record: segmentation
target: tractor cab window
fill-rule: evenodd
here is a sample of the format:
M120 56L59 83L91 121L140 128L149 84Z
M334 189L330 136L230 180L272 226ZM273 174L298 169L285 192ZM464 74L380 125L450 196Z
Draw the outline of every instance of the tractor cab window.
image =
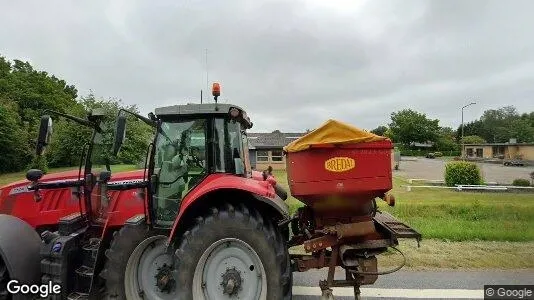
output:
M240 123L233 120L215 118L215 130L214 134L215 150L215 172L234 173L235 171L235 158L240 158L245 160L242 136L241 125Z
M207 171L206 132L207 131L206 120L197 120L187 121L163 122L157 138L155 162L155 172L158 176L158 181L156 193L154 196L155 206L157 209L157 218L160 225L171 225L175 218L182 198L206 175Z
M247 176L247 177L251 177L251 167L249 157L249 152L248 137L245 130L242 130L241 133L242 139L243 155L243 159L245 164L245 168Z

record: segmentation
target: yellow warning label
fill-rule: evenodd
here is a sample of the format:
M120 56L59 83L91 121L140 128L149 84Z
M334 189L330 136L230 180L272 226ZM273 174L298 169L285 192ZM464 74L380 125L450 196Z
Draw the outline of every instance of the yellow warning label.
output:
M331 172L343 172L348 171L354 168L355 168L355 160L351 158L347 157L334 157L325 161L325 169Z

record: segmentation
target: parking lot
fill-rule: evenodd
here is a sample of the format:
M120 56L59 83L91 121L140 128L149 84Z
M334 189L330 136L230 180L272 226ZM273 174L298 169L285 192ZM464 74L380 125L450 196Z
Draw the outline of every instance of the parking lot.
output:
M432 180L443 180L446 161L442 159L433 159L409 157L405 157L401 160L399 170L394 173L408 179L412 178ZM522 167L504 166L499 164L481 163L477 163L482 171L482 174L486 182L495 182L503 184L511 184L514 179L519 178L530 179L530 173L534 171L534 167Z

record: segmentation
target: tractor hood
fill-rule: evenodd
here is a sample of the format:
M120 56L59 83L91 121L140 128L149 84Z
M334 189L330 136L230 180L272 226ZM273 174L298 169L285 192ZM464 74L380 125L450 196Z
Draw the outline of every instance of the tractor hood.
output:
M70 170L68 171L60 172L44 175L40 182L46 182L64 180L74 180L78 179L79 171L77 170ZM134 179L142 179L144 169L131 171L121 172L113 174L110 182ZM18 186L25 186L29 184L29 180L23 179L0 187L0 190L10 189L10 188Z
M20 180L1 187L0 188L0 214L6 214L14 216L26 222L34 228L47 228L47 226L54 226L60 218L79 211L80 209L78 197L72 193L71 188L64 188L41 190L42 198L41 202L36 202L34 198L34 193L28 189L29 181L25 180ZM78 180L78 170L72 170L71 171L59 172L46 175L39 182L44 182ZM134 171L122 172L113 174L110 182L117 182L140 181L143 177L143 169Z

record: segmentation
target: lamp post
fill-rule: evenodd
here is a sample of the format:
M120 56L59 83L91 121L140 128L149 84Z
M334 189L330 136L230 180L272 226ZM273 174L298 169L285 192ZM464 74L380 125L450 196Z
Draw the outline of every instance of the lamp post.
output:
M464 145L464 140L463 142L464 134L464 110L465 108L476 104L476 102L472 102L468 104L463 106L461 109L461 135L462 153L462 157L466 158L466 154L463 153L465 152Z

